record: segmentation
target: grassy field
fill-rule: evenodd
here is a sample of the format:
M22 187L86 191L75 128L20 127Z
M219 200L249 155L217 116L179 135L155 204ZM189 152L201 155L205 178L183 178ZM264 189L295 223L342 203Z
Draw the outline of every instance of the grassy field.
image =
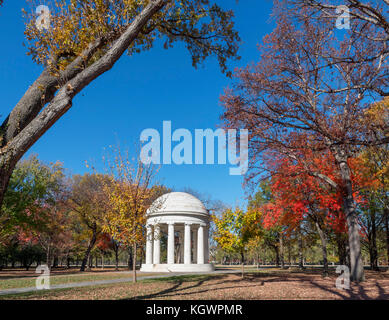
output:
M382 299L389 300L389 273L366 271L367 281L360 285L352 284L350 290L336 289L335 282L337 275L333 273L327 278L323 278L318 270L309 270L302 272L295 270L268 269L255 272L251 271L245 275L243 280L239 274L218 274L174 277L140 281L136 284L130 283L115 284L78 288L52 290L9 296L2 296L0 299L41 299L45 300L56 299L64 300L71 299L187 299L193 300L202 299L310 299Z
M87 272L80 272L78 268L69 269L61 268L51 270L50 284L52 285L88 281L92 281L116 279L120 279L125 278L132 279L132 271L130 271L126 268L119 271L115 271L112 269L105 269L95 268ZM34 287L37 276L33 268L31 270L27 271L19 269L0 270L0 290L27 287ZM222 268L226 270L240 270L241 266L230 266ZM138 272L139 275L156 275L156 273L142 273ZM256 268L245 268L248 270L253 270Z
M77 269L65 270L67 269L60 269L52 271L49 283L52 285L70 283L88 281L92 281L116 279L120 279L125 278L132 279L132 272L126 271L103 270L99 269L95 269L91 271L82 273ZM6 270L0 272L0 290L15 288L30 287L35 287L35 282L38 275L33 271L24 271Z

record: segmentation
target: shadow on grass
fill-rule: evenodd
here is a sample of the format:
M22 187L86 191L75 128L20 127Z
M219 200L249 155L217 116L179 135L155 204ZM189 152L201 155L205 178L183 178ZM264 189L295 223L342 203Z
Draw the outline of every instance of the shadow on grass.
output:
M202 293L211 291L215 291L218 289L209 289L209 288L192 292L184 292L184 291L196 288L199 288L208 281L213 280L221 280L213 284L230 283L234 283L235 281L228 280L224 279L229 275L197 275L195 276L179 276L168 278L158 279L158 281L167 281L168 279L172 279L168 282L172 282L172 286L170 288L162 290L158 292L150 294L137 296L123 300L146 300L158 298L166 298L178 296L183 296ZM247 285L241 286L237 286L235 285L230 287L224 287L221 289L227 289L243 287L247 287ZM184 287L180 287L186 282L195 282L194 284ZM152 280L151 283L156 281Z
M373 297L369 296L368 292L365 287L360 284L356 284L356 292L351 289L343 289L342 291L333 289L326 286L321 285L318 281L309 281L312 285L320 289L328 292L338 296L345 300L389 300L389 292L385 291L385 290L376 280L374 285L377 289L378 295ZM365 286L371 287L370 283Z
M371 272L367 273L367 277L368 281L362 285L357 285L353 284L351 290L340 290L335 288L335 280L338 275L332 272L330 278L321 278L321 270L307 270L303 271L290 269L292 270L262 270L259 272L247 272L243 280L239 273L233 274L219 274L181 275L164 278L145 279L138 281L146 286L143 287L148 290L152 290L155 292L136 292L137 290L132 291L133 296L124 299L131 300L172 299L176 298L193 299L198 299L204 297L207 293L211 293L211 299L223 298L227 298L227 290L233 293L231 298L234 299L234 289L247 288L248 293L252 293L249 299L292 299L297 298L304 299L304 297L298 296L294 296L291 292L288 296L288 290L301 288L301 290L312 290L313 295L308 299L331 299L338 298L346 300L367 299L389 299L389 282L386 282L389 278L385 275ZM51 294L54 296L60 292L74 289L66 288L68 289L56 289L51 293L46 292L41 295L36 293L28 294L23 295L23 299L34 298L43 298L50 299ZM255 291L265 285L271 290L273 284L277 287L281 289L282 294L273 296L266 293L263 289ZM164 288L153 288L147 284L157 284L164 283ZM87 290L99 290L101 286L88 288ZM12 298L9 296L0 299L0 300ZM379 280L386 280L380 283ZM22 296L18 294L18 299ZM246 298L242 296L241 299Z
M303 271L296 269L287 271L283 270L268 272L263 272L247 273L243 280L238 274L233 278L228 274L201 276L179 276L175 277L150 280L150 282L161 281L168 282L172 282L172 287L154 293L143 295L134 296L129 300L140 300L172 298L176 296L192 296L207 292L216 292L230 289L258 287L273 283L290 283L297 282L309 284L312 287L331 294L345 300L363 300L374 299L385 300L389 299L389 292L377 281L364 284L364 286L360 285L353 285L353 290L340 290L335 288L335 280L338 275L334 272L330 272L330 277L320 278L322 271L315 269L308 269ZM371 296L366 289L377 289L378 295ZM186 282L195 282L188 286L183 285ZM333 282L333 288L330 286L328 281ZM218 284L223 286L218 288ZM196 287L199 289L193 291ZM257 300L262 297L256 297Z

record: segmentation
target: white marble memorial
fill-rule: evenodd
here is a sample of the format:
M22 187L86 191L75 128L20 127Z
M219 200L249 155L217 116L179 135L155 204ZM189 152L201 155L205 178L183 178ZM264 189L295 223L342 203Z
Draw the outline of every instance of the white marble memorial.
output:
M148 272L210 272L214 270L214 266L209 263L209 214L201 201L192 195L184 192L173 192L164 195L156 200L147 213L147 228L146 259L145 264L142 264L141 271ZM167 236L165 261L161 261L161 240L162 236Z

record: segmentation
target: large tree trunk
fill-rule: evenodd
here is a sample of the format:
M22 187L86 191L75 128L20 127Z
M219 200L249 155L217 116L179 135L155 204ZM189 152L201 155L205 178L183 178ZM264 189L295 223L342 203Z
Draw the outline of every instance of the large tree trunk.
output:
M107 71L111 69L118 60L139 35L155 14L166 5L168 1L158 0L149 3L126 28L119 37L107 34L91 43L61 74L59 78L50 76L50 70L45 70L29 89L2 124L0 128L0 211L2 206L5 192L9 182L9 178L17 162L42 135L60 118L71 108L73 98L91 82ZM85 68L81 67L93 56L96 51L106 44L107 40L114 41L107 52L97 61ZM64 84L61 88L57 88L58 83ZM8 159L4 159L6 152ZM46 103L50 104L43 108Z
M1 212L2 206L4 199L5 193L6 193L10 178L17 162L18 161L11 161L10 156L9 154L2 154L0 150L0 214ZM1 140L1 136L0 134L0 138Z
M323 275L324 277L328 277L329 273L328 267L327 250L327 237L325 233L318 222L319 221L315 221L315 224L318 231L321 242L322 251L323 259Z
M347 160L347 156L343 150L336 149L334 155L340 170L340 174L342 179L343 207L346 217L348 229L348 238L350 254L350 264L351 268L350 275L352 281L357 282L361 282L365 280L364 270L361 253L361 247L357 215L355 207L351 177L351 172Z
M93 234L88 246L88 247L85 253L80 269L81 272L84 272L86 268L90 255L91 251L93 248L96 242L97 237L96 230L93 230Z

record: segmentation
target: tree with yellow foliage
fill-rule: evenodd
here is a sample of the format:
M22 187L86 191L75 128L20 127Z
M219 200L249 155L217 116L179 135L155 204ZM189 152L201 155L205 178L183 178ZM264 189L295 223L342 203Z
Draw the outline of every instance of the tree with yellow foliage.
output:
M387 262L389 265L389 198L388 194L389 190L389 144L382 145L377 145L364 148L360 155L363 165L367 168L366 173L368 179L377 182L366 191L370 194L371 203L376 203L376 208L378 211L382 211L381 214L385 231L385 237L387 258ZM382 100L372 104L366 112L366 122L370 129L370 134L376 139L383 139L387 133L387 129L389 122L389 97L386 97Z
M31 14L25 13L27 19L25 33L28 44L28 52L35 62L43 66L43 72L28 89L0 126L0 208L12 172L17 162L38 139L59 119L72 107L74 97L93 81L112 68L122 55L127 51L129 55L151 49L156 41L165 40L165 48L171 48L175 42L184 42L192 58L192 62L195 67L210 56L216 56L223 72L229 74L226 63L228 59L237 57L239 37L234 29L233 12L224 10L212 1L206 0L56 0L51 2L50 13L50 24L48 29L37 28L35 12Z
M106 161L110 171L110 182L105 184L105 192L108 198L108 205L104 216L103 231L109 234L116 241L132 250L132 257L133 281L136 282L136 265L138 248L142 246L145 241L146 212L153 202L163 191L163 187L153 185L155 176L157 169L152 164L148 165L143 164L140 159L132 160L129 155L128 151L122 152L118 146L113 149L113 156Z
M255 228L259 218L259 212L254 209L249 209L245 211L237 206L235 209L229 208L223 211L219 217L214 215L213 220L215 224L215 233L214 237L220 248L229 252L239 253L241 257L242 273L242 279L244 276L244 270L245 254L252 239L258 236L258 228Z

